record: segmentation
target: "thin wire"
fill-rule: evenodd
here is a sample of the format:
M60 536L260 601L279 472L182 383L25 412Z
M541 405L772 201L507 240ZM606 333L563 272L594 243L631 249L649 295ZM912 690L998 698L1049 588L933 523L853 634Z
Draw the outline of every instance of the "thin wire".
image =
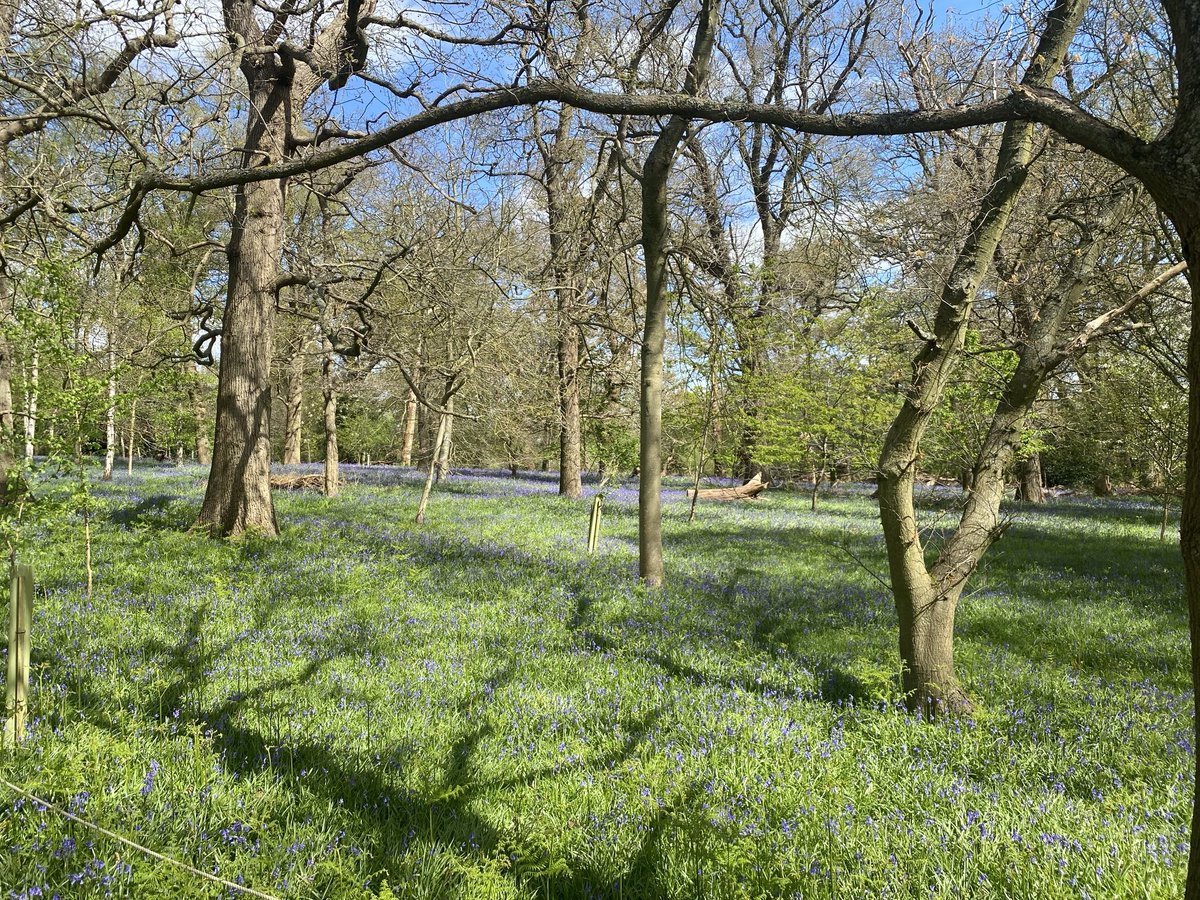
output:
M268 900L282 900L280 898L202 871L182 862L140 845L120 835L85 820L1 778L0 784L83 826L113 839L151 857L178 867L192 874L245 894Z

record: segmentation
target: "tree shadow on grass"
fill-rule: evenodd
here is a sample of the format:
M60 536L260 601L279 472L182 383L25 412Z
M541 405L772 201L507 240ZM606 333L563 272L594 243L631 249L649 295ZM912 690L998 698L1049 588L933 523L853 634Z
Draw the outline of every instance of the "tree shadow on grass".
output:
M329 663L361 653L361 642L324 641L311 649L320 654L297 668L220 697L208 696L207 675L236 651L236 639L206 643L210 609L204 606L192 610L177 641L168 644L148 640L144 654L160 657L174 678L147 707L158 706L160 720L179 726L198 725L221 755L226 771L241 776L270 774L281 788L305 797L300 803L346 810L356 823L348 838L364 852L363 872L388 878L394 886L421 878L432 896L456 896L468 887L464 872L488 869L523 891L554 898L623 896L657 898L666 894L651 877L658 830L652 830L624 880L612 885L612 874L568 848L566 860L518 820L498 826L479 808L491 798L550 779L576 779L582 773L610 774L635 757L664 714L660 705L625 725L620 742L587 756L496 776L480 776L476 758L496 727L487 712L496 695L517 679L522 662L510 657L476 680L475 688L446 712L465 726L446 750L439 778L416 790L406 772L419 736L380 739L349 747L292 731L290 699L297 690L313 683ZM106 697L89 691L81 694L80 701L95 724L123 734L128 724L108 717ZM427 866L430 847L435 853L457 858L459 863L438 869ZM271 608L266 606L256 620L262 628L270 623Z
M109 519L112 524L127 528L152 528L156 530L186 531L193 525L197 510L194 505L174 494L157 494L143 499L134 505L114 508L109 514Z
M346 809L359 823L351 838L365 854L364 870L387 878L394 885L423 876L428 881L420 886L435 896L455 896L468 887L461 864L432 873L423 863L429 849L458 858L465 866L490 867L520 888L554 898L610 895L600 888L606 875L579 859L559 859L517 819L500 828L482 814L479 805L493 795L582 772L612 772L633 757L659 720L663 709L656 708L629 725L620 745L596 756L560 765L549 765L505 777L478 778L473 760L494 729L485 712L494 695L517 678L517 666L511 659L480 680L478 690L452 707L452 714L475 724L463 730L447 750L439 778L420 791L403 777L412 753L412 741L402 740L355 751L304 738L297 740L287 728L273 733L239 722L239 713L253 709L261 713L263 703L277 692L301 685L318 672L319 663L310 663L298 676L272 681L230 698L205 712L198 723L210 730L228 771L244 776L272 773L281 785L315 797L319 804ZM622 896L654 898L666 895L649 884L631 890L625 885Z

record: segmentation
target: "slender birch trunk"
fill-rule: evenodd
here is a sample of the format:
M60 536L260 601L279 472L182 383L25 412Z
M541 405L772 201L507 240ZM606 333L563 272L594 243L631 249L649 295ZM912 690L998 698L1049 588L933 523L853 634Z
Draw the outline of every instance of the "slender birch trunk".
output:
M116 351L111 345L111 337L108 352L107 397L107 404L105 416L106 434L106 449L105 453L102 480L110 481L113 476L116 455L117 435L117 426L116 422L117 410L116 397L117 393L116 372Z
M25 404L24 436L25 440L24 453L26 460L32 461L35 455L35 447L38 411L40 371L40 354L36 346L31 351L29 374L26 385Z
M127 471L129 475L133 474L136 440L137 404L138 400L136 394L131 400L129 417Z

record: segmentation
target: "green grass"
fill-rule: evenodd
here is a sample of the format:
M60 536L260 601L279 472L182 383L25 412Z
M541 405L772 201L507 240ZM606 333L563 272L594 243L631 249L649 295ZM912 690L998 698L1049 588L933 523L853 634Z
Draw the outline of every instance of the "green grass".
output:
M84 598L80 522L64 519L44 528L25 555L36 571L34 732L19 753L0 755L0 776L158 851L280 897L803 897L1169 897L1181 892L1193 779L1186 618L1177 546L1157 540L1157 510L1134 503L1065 504L1024 512L986 562L959 614L958 668L979 707L972 721L925 722L899 708L894 609L877 577L886 572L874 501L854 494L828 499L812 514L804 497L775 493L753 506L702 506L693 525L677 490L665 505L669 589L649 592L636 584L636 515L630 490L617 491L606 507L600 555L584 554L588 504L557 499L537 480L460 477L435 494L426 527L413 526L417 487L350 485L339 498L278 494L282 538L216 542L188 532L204 482L199 471L145 471L96 489L103 511L95 531L96 592ZM206 897L218 890L0 790L0 882L6 897Z

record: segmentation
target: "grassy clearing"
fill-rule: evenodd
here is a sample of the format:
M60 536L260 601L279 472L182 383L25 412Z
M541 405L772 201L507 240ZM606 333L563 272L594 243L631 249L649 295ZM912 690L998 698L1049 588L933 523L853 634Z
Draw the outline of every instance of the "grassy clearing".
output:
M628 488L609 498L600 555L583 554L588 506L558 499L538 476L461 475L435 496L426 528L412 526L416 482L350 485L339 499L279 494L282 539L216 543L187 532L204 484L200 471L148 470L97 488L106 521L96 534L97 593L84 599L78 522L47 527L29 556L37 572L33 737L19 754L0 756L0 776L165 854L282 897L539 898L1167 897L1181 891L1193 781L1186 623L1177 547L1157 541L1157 510L1134 503L1065 504L1024 512L979 575L959 617L959 667L980 707L974 722L924 723L897 708L894 611L876 576L886 572L873 500L847 493L809 513L806 498L773 494L754 506L706 506L689 526L681 489L669 492L666 513L669 591L649 593L636 585L636 511ZM7 897L216 897L217 891L0 790L0 882Z

